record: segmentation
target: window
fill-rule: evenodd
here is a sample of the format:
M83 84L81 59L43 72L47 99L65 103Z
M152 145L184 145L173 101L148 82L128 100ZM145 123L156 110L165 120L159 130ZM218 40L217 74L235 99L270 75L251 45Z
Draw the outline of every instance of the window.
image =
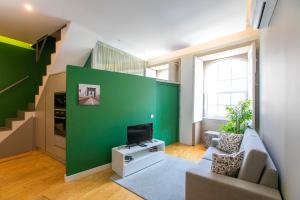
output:
M146 68L146 76L149 77L165 80L169 80L169 64L163 64L165 65L161 65L150 68Z
M147 62L116 48L102 42L98 41L94 49L93 50L92 58L93 68L98 69L117 72L132 74L144 76L144 70L147 66Z
M145 73L146 77L156 78L157 74L156 76L156 70L154 70L150 68L146 68L146 69Z
M158 70L157 71L157 78L160 79L165 80L169 80L169 69L167 68L168 69Z
M251 85L251 72L248 68L247 54L243 55L237 56L227 58L210 61L204 63L204 113L205 117L222 118L226 116L226 106L232 105L236 105L240 101L246 100L251 97L249 89L248 85Z

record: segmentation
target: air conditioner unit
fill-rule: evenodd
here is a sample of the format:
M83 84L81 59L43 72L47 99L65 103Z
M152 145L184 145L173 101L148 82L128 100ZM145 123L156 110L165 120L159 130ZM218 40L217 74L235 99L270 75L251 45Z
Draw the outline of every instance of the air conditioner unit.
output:
M277 3L277 0L252 0L251 7L251 23L253 27L258 29L268 27L270 22Z

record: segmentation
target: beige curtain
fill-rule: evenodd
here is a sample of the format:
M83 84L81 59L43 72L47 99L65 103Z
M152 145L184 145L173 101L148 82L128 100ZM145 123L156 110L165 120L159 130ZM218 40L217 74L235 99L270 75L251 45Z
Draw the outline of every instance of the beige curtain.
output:
M132 74L144 76L146 65L147 67L147 62L143 60L133 56L125 52L101 42L97 42L95 49L94 47L93 58L93 68L117 72Z

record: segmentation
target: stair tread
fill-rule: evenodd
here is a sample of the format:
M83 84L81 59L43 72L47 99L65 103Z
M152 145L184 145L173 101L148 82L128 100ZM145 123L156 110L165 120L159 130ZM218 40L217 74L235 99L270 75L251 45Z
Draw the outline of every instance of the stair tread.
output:
M28 102L28 107L27 111L34 111L35 109L35 103L31 103L33 102L29 103Z
M32 110L20 110L17 112L21 113L34 112L36 111Z
M14 121L23 121L25 119L23 118L17 117L15 118L7 118L7 120Z
M7 131L12 130L10 128L6 127L0 127L0 131Z

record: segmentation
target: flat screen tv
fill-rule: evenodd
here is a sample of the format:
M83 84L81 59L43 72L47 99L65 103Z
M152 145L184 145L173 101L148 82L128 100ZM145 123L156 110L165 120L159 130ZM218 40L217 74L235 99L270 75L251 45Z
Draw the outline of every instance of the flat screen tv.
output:
M153 134L153 123L150 123L146 124L142 124L138 125L130 126L127 127L127 145L138 144L143 143L141 142L152 140Z

